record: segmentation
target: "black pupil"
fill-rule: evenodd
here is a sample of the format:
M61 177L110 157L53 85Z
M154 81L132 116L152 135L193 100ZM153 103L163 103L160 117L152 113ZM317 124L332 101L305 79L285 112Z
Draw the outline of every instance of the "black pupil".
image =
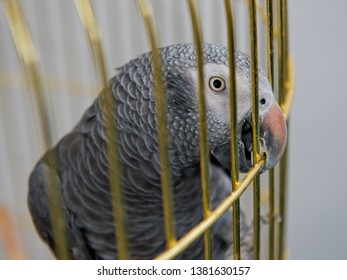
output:
M260 103L264 105L266 102L266 101L263 97L260 101Z
M216 89L220 89L222 86L222 82L220 80L216 79L213 81L213 85Z

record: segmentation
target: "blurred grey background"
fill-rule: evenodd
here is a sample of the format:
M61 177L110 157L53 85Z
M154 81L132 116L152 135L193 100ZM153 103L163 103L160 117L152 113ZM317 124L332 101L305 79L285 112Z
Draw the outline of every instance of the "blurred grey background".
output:
M346 161L347 151L343 148L347 141L347 120L345 106L347 99L346 93L347 63L347 57L345 53L347 49L347 27L346 23L347 1L339 0L330 1L297 0L289 2L291 46L295 58L297 81L295 102L292 113L291 128L289 207L288 241L291 257L295 259L347 259L347 204Z
M347 52L346 22L347 2L342 0L328 1L292 0L288 2L289 18L290 44L295 61L296 71L296 94L290 122L290 156L287 235L288 255L289 259L347 259L347 218L347 192L345 164L347 153L344 146L347 142L346 118L344 110L347 99L344 94L347 75L345 50ZM52 258L51 254L38 237L34 229L26 207L27 179L32 168L43 152L40 132L37 127L37 117L30 91L27 86L24 73L13 42L5 16L3 0L0 6L0 206L6 209L13 220L15 231L15 238L19 240L25 257L35 259ZM21 0L36 48L40 55L40 71L45 74L45 90L49 95L49 108L54 119L55 131L54 138L56 142L72 128L101 89L96 73L88 43L73 1L67 0ZM110 77L115 73L114 69L135 56L147 51L149 47L142 21L136 9L135 2L127 0L93 1L97 19L103 33L108 72ZM162 45L193 41L186 0L152 0ZM226 43L226 34L223 0L199 0L205 41L210 42ZM237 33L237 47L249 54L248 17L246 0L234 0L234 7L238 26ZM259 52L264 66L265 42L261 34ZM7 258L4 241L0 240L0 259ZM259 24L260 33L264 34L264 28Z

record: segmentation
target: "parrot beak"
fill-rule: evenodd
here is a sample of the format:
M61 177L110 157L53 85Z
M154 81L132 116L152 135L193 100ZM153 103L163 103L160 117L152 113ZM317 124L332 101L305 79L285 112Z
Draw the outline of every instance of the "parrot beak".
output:
M274 167L281 158L285 150L287 139L287 131L285 119L282 111L280 107L277 102L273 102L273 103L267 112L261 118L260 130L261 152L265 152L267 157L265 166L262 171L263 172L270 169Z
M277 102L273 102L271 106L260 118L260 141L261 147L260 151L261 153L265 152L266 156L266 162L261 172L262 173L274 167L283 155L286 146L287 136L287 130L284 115ZM241 123L239 129L240 136L239 147L239 166L240 172L248 172L252 167L252 154L253 150L252 139L252 135L251 114L249 114ZM230 146L230 142L225 143L220 145L211 150L211 161L220 166L227 171L230 172L231 167Z

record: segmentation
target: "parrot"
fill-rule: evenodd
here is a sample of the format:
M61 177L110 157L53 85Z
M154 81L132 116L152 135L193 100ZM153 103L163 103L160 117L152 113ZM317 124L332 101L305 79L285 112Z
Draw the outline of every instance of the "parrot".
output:
M86 111L77 125L40 159L30 174L27 201L32 220L42 240L48 244L55 255L57 250L50 212L56 206L50 195L57 189L61 196L61 209L66 227L67 248L72 259L120 259L115 234L117 228L110 187L109 164L106 146L107 141L113 141L117 146L120 170L115 170L121 184L125 215L125 226L129 258L141 260L154 258L167 249L161 180L160 150L157 130L158 126L155 91L155 76L152 63L153 54L148 51L116 69L116 73ZM158 52L162 62L162 78L167 107L167 145L173 192L174 226L178 241L203 219L200 161L197 52L195 45L191 43L182 43L159 48ZM203 43L204 85L206 102L207 136L211 184L211 199L213 210L232 192L231 181L231 140L229 90L229 61L228 48L220 44ZM281 157L286 147L287 131L285 119L264 70L258 67L260 148L267 157L261 173L274 167ZM239 159L239 170L244 173L252 169L252 89L251 58L246 54L236 49L235 54L236 70L237 116ZM230 249L233 245L232 230L232 210L228 210L212 227L213 260L230 258ZM201 236L175 258L177 259L204 259L204 240ZM252 229L246 222L241 210L241 248L252 251L251 237ZM105 94L111 94L112 122L106 118L104 99ZM104 132L111 126L118 130L115 138Z

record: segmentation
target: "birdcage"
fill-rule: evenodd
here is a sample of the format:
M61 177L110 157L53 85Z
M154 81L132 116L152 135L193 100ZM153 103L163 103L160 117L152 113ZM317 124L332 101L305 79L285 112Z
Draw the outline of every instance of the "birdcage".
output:
M154 69L157 79L156 95L161 167L161 175L167 247L156 259L173 259L199 237L204 236L205 259L212 259L212 244L211 227L228 209L233 208L233 259L242 259L240 247L240 201L248 191L253 224L253 234L254 258L286 259L285 235L286 221L287 150L276 168L263 175L258 175L265 163L265 156L259 151L259 109L258 64L264 66L274 92L278 92L278 100L286 118L288 127L294 88L294 71L288 41L287 1L226 0L186 1L90 1L86 0L66 1L27 1L7 0L2 3L4 19L1 25L6 51L2 55L7 67L15 64L16 75L4 72L0 76L0 81L12 96L5 99L5 89L0 96L6 101L1 104L2 132L8 135L1 151L14 150L15 157L11 160L5 152L2 159L2 175L9 174L9 178L1 183L1 192L5 194L0 213L1 258L41 258L46 254L35 255L36 248L30 246L33 236L20 236L17 231L29 228L31 223L26 210L24 185L18 186L21 181L16 176L28 176L28 171L40 154L58 140L66 124L79 117L79 112L74 112L75 105L81 111L108 81L111 67L107 61L116 60L118 66L126 60L116 53L130 55L129 47L135 53L142 53L144 47L149 45L153 55ZM195 43L197 53L199 84L199 110L201 166L203 197L203 220L177 241L173 213L173 199L167 151L166 111L163 85L160 78L161 61L157 50L164 45L162 41L173 43L183 39ZM232 135L236 135L237 129L235 75L234 53L236 48L249 50L251 56L253 135L253 168L242 177L238 170L237 137L231 140L232 184L232 193L212 211L210 195L211 182L209 177L203 75L202 44L206 37L228 45L231 88L230 96L231 126ZM118 225L124 225L124 211L122 204L121 186L116 176L111 177L110 183L114 202ZM57 258L68 258L63 222L53 226L60 249L57 253ZM121 226L116 229L116 239L119 246L119 257L124 260L130 257L127 248L126 228ZM107 142L107 149L112 166L117 166L117 147ZM10 128L4 124L8 118L15 118L22 126ZM265 210L268 214L264 232L261 228L261 214ZM95 83L78 81L78 70ZM65 106L70 106L70 119L62 114ZM80 50L70 50L77 41L84 47ZM80 63L67 62L66 53ZM62 72L68 73L72 78L61 79ZM55 193L56 204L60 202L60 193ZM16 210L18 196L23 205ZM106 111L111 109L106 99ZM43 40L50 42L45 49ZM14 146L13 140L20 141ZM13 42L7 41L12 36Z

